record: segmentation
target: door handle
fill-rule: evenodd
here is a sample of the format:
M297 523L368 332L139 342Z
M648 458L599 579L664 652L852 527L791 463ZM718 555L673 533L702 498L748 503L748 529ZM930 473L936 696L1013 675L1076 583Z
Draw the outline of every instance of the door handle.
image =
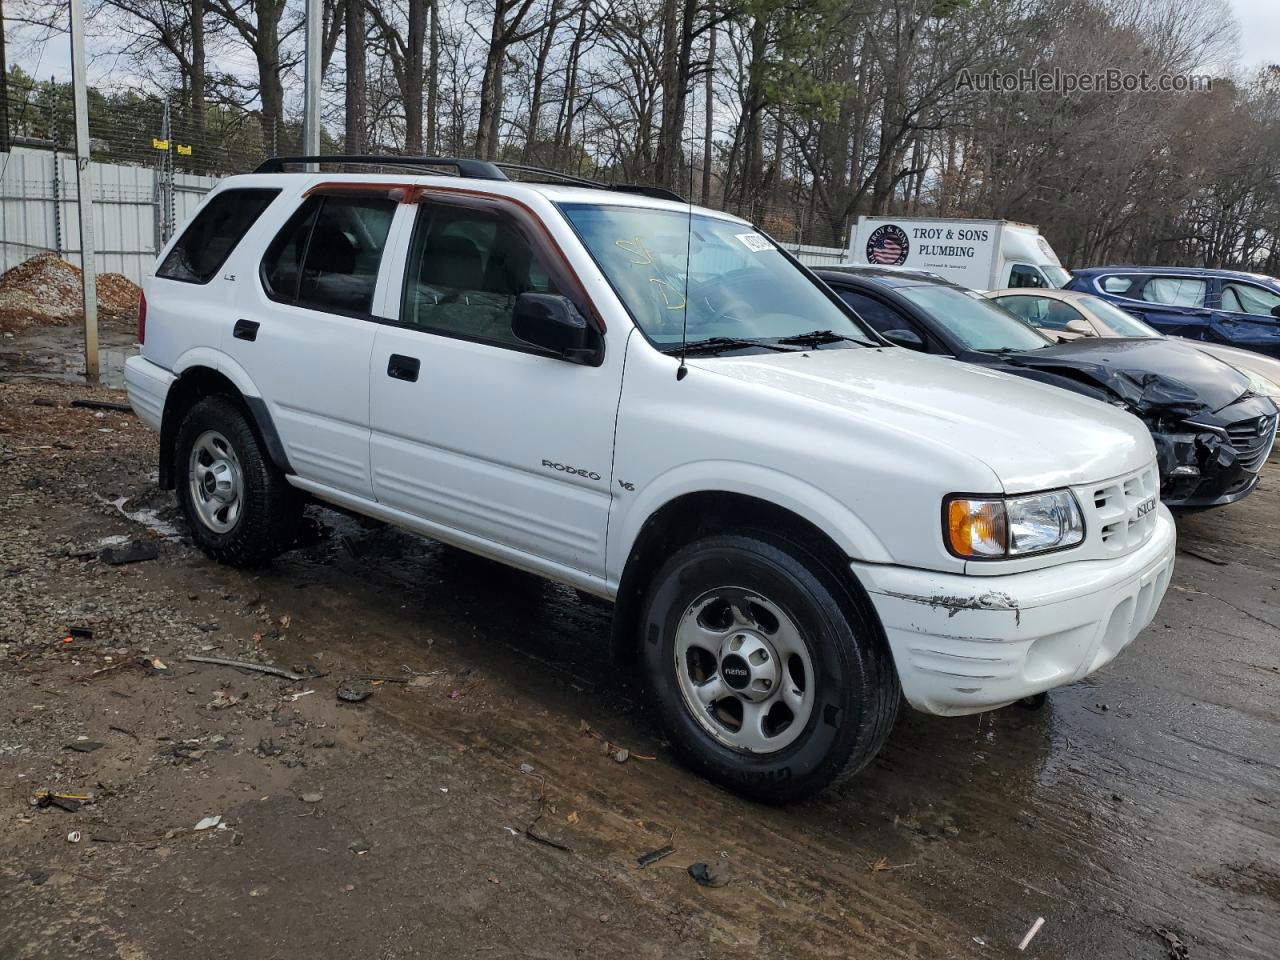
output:
M416 382L418 378L420 369L420 359L396 354L391 354L388 361L387 370L387 375L392 378L409 382Z
M244 319L238 319L234 325L233 334L234 338L252 342L256 340L260 324L257 322Z

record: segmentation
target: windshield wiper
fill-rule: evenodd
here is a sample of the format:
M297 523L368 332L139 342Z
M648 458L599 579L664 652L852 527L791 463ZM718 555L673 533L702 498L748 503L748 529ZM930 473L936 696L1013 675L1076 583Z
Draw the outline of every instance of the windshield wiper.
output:
M850 342L865 346L871 346L870 341L850 336L836 333L828 329L823 330L816 330L786 337L776 338L777 343L812 347L839 342Z
M711 337L688 342L683 349L689 354L714 354L730 350L757 347L780 352L794 352L789 347L780 346L776 343L758 338ZM670 354L680 352L682 344L676 343L664 347L663 352Z

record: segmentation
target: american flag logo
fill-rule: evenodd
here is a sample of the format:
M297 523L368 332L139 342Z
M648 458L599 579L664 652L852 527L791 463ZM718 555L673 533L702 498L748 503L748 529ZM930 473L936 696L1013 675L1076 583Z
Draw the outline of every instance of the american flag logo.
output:
M909 243L906 233L896 225L888 224L877 228L868 239L866 250L867 262L878 265L901 265L906 261L909 250Z

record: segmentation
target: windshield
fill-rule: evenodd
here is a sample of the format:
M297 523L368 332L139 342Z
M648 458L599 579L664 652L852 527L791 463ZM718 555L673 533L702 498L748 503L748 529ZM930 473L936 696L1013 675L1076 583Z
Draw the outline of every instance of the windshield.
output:
M641 329L660 349L680 344L686 316L686 266L687 262L687 333L689 344L714 338L741 340L775 340L823 330L872 346L872 336L777 249L771 241L744 224L703 215L638 207L564 203L561 207L596 262ZM833 338L838 346L848 342Z
M1054 287L1060 289L1065 287L1072 279L1071 275L1067 270L1056 264L1045 263L1038 265L1040 269Z
M1098 297L1088 295L1079 298L1078 303L1096 317L1114 336L1134 338L1161 338L1160 333L1133 315Z
M897 287L897 292L930 315L932 319L970 350L981 351L1013 350L1020 351L1037 350L1050 345L1051 341L1011 314L975 292L939 285L917 285Z

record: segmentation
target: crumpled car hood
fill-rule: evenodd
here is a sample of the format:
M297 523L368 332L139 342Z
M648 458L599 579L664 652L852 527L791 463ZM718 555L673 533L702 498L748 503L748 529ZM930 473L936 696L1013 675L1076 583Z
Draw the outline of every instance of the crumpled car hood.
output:
M1141 416L1165 416L1184 419L1219 411L1240 399L1249 390L1249 378L1232 366L1187 344L1155 339L1098 338L1078 340L1031 352L1011 354L1003 358L1010 365L1044 372L1091 386L1125 403Z

